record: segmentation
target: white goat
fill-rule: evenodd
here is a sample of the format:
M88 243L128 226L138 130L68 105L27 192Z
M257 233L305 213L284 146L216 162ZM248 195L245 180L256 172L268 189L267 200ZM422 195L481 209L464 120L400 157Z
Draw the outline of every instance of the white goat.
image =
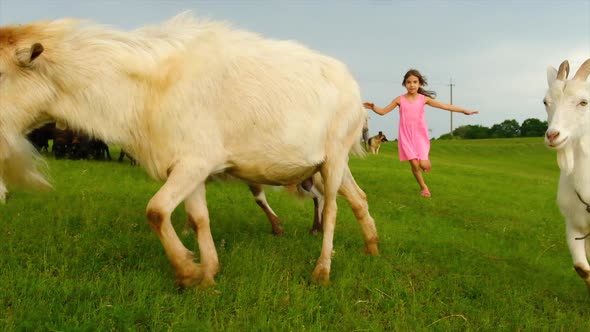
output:
M48 185L34 167L35 155L23 135L30 128L50 118L110 143L115 143L133 155L152 177L165 182L147 205L148 223L160 239L180 286L211 285L219 268L218 258L211 233L205 193L205 180L213 174L226 172L249 183L279 185L299 184L319 171L323 180L324 197L322 250L312 275L313 280L323 284L329 281L338 193L342 194L350 204L363 232L366 252L377 256L378 238L373 218L369 214L365 194L357 185L348 167L348 155L351 150L361 151L359 139L366 114L362 108L359 87L344 64L293 42L264 39L253 33L234 30L221 23L197 21L188 13L156 26L125 32L69 19L0 28L0 170L9 169L4 180L42 186ZM192 253L182 244L170 221L171 212L182 202L195 229L201 264L194 263Z
M590 84L586 81L590 73L590 58L582 64L572 80L567 80L569 69L569 64L566 59L560 66L558 72L555 68L549 67L547 74L549 88L544 99L544 103L548 114L548 127L545 137L545 144L552 149L556 150L558 163L561 172L557 197L559 207L566 220L566 230L567 240L573 260L575 270L584 281L590 292L590 266L588 260L590 256L590 108L588 104L590 99Z

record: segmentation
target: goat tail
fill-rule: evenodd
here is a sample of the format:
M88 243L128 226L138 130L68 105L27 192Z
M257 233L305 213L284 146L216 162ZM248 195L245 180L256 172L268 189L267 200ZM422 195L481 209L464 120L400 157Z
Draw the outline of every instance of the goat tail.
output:
M51 185L46 179L47 165L38 153L36 149L23 137L16 137L1 137L7 144L6 149L0 157L0 177L9 186L25 188L30 188L40 190L48 190L53 189Z

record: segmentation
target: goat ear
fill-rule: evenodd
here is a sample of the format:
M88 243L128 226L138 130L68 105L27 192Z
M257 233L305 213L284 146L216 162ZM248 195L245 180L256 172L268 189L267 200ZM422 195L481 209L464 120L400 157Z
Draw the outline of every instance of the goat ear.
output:
M547 69L547 77L548 85L551 86L556 79L557 77L557 69L556 69L553 67L549 66Z
M23 48L16 50L16 56L18 61L21 66L26 67L30 66L33 61L41 55L45 48L39 43L34 43L31 47Z
M565 81L567 78L569 74L570 68L568 60L564 60L560 65L558 70L557 77L558 80Z
M581 66L576 73L573 79L576 80L582 81L586 81L590 74L590 59L587 59Z

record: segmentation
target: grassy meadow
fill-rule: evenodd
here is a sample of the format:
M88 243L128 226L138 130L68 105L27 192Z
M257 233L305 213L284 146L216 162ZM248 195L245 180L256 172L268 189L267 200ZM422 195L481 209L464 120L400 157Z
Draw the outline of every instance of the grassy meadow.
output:
M281 216L286 235L279 237L271 236L269 224L245 185L239 182L211 182L207 189L212 231L222 266L214 288L179 291L174 285L174 276L157 236L149 229L145 217L145 205L159 187L139 168L126 163L48 159L49 173L56 190L48 193L13 192L6 205L0 205L0 328L4 331L408 331L425 330L448 331L547 330L590 331L590 295L573 269L565 238L564 222L555 203L558 174L554 153L543 146L541 138L513 139L433 141L431 151L433 171L425 177L433 198L421 198L407 162L398 162L395 141L381 146L381 154L351 159L351 170L367 195L380 237L380 257L364 256L360 229L345 201L340 198L330 286L322 287L309 282L321 245L321 236L308 235L313 216L312 200L300 200L281 190L269 187L266 194L274 210ZM186 218L182 206L173 214L173 223L180 234ZM188 248L196 248L191 234L180 235Z

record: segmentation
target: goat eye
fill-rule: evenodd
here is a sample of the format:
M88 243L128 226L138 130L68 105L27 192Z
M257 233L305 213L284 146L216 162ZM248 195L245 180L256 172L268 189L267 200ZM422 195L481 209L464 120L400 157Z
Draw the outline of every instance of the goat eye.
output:
M588 105L588 102L585 100L583 100L577 105L580 106L584 107Z
M546 106L548 106L548 102L545 100L543 100L543 104Z

